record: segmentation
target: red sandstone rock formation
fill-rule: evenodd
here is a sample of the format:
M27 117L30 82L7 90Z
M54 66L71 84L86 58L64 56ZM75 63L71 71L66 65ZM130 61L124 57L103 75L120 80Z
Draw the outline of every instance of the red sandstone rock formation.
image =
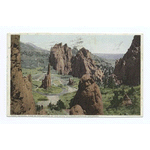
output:
M68 47L67 44L66 44L62 46L62 43L58 44L54 44L56 45L52 48L51 49L49 60L54 69L57 70L58 73L63 74L70 74L76 77L82 78L81 77L85 74L90 74L95 78L93 79L102 81L103 74L101 70L96 66L94 61L93 61L91 57L91 53L87 50L84 48L80 49L76 55L77 56L72 56L72 52L71 48Z
M49 62L50 60L50 63L53 67L59 74L70 74L72 70L71 67L72 52L71 48L66 45L68 44L66 44L62 46L62 43L58 44L54 44L56 45L52 48L51 47Z
M71 114L69 115L85 115L83 110L81 106L80 105L76 105L72 107L69 113Z
M91 53L87 50L85 48L81 48L83 49L80 49L75 57L73 57L72 62L72 74L73 76L81 78L84 74L88 74L92 75L95 80L99 80L102 81L103 73L95 64L96 63L92 60L91 55Z
M42 85L39 87L42 88L46 89L51 87L51 81L50 68L50 62L48 65L48 71L46 76L45 74L45 77L42 81Z
M21 64L20 47L20 36L18 35L11 35L11 99L10 114L13 115L23 115L21 114L28 115L26 114L31 115L36 114L35 103L33 98L32 91L31 75L27 76L28 77L23 77L21 68Z
M117 87L119 85L122 84L122 80L118 80L116 75L115 74L111 74L109 77L109 80L111 77Z
M70 114L76 114L75 111L78 111L79 114L82 114L84 112L87 115L103 115L103 106L101 93L99 88L97 84L94 82L93 77L88 74L84 74L86 75L83 75L79 83L79 88L76 94L71 103L71 109ZM78 108L76 105L79 105ZM80 109L79 107L80 105L81 107ZM82 110L83 108L83 111Z
M140 83L140 55L141 43L140 39L141 41L141 36L139 35L135 35L131 45L127 52L123 57L123 58L120 59L116 61L114 73L117 77L118 80L122 80L124 84L131 85L139 85Z

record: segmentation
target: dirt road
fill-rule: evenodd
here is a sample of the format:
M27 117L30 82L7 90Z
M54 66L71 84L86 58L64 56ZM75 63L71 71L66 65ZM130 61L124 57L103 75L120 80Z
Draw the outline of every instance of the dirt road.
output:
M45 94L46 93L37 92L47 97L49 99L46 101L40 101L36 104L39 105L43 105L43 107L47 107L49 104L50 103L56 105L58 100L60 99L59 97L64 94L73 92L77 91L77 89L67 85L67 84L69 80L69 78L62 79L60 76L56 76L55 74L51 74L52 78L51 77L52 82L52 84L54 80L58 80L62 85L67 87L68 88L63 88L61 93L55 94L49 94L51 93ZM32 78L34 78L34 79L38 80L43 79L41 78L45 76L44 72L43 74L41 73L42 74L38 74Z

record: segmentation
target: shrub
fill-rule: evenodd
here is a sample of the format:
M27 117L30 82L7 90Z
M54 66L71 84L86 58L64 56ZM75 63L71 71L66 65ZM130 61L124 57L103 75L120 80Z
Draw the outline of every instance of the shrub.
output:
M67 93L61 96L60 97L61 100L64 104L66 109L69 109L70 107L71 99L75 96L76 92L71 92L73 93Z
M64 104L61 100L59 100L56 105L57 105L57 110L61 110L66 108Z
M67 109L66 108L64 104L60 99L59 102L58 100L56 105L55 105L51 103L49 103L48 108L51 110L59 110L59 111L63 109Z
M111 103L110 108L115 108L116 110L121 103L122 101L122 98L119 98L119 92L117 91L112 92L114 93L113 100L109 103Z
M49 103L48 108L51 110L56 109L56 105L55 105L51 103Z

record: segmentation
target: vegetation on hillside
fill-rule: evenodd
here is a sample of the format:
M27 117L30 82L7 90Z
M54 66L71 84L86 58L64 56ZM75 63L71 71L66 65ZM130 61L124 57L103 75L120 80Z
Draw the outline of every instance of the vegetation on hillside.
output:
M140 115L140 86L131 87L122 85L122 86L113 89L109 88L101 88L102 97L104 110L104 114L107 115ZM127 96L128 95L132 102L132 105L128 106L126 106L122 105L123 98L126 92Z
M47 50L45 50L34 45L30 43L24 43L20 42L21 59L21 64L23 68L35 68L40 66L43 67L48 65L49 55L49 51Z

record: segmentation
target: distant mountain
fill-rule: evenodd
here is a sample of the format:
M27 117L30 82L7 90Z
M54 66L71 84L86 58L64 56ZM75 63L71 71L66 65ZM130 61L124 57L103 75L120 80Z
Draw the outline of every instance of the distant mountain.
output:
M31 50L38 52L44 53L48 53L50 51L45 49L44 49L37 46L33 44L28 42L29 43L25 43L21 42L20 43L21 50L22 49L26 51L33 51Z
M39 52L43 51L41 52L45 51L44 52L50 51L45 49L44 49L33 44L33 43L28 42L26 43L25 44L34 48L34 50L38 51Z
M99 53L94 53L94 55L96 55L102 58L114 60L117 60L123 57L124 54L113 54Z
M20 42L21 59L21 64L23 68L30 68L43 67L48 65L49 55L49 51L41 48L31 43L26 43Z

